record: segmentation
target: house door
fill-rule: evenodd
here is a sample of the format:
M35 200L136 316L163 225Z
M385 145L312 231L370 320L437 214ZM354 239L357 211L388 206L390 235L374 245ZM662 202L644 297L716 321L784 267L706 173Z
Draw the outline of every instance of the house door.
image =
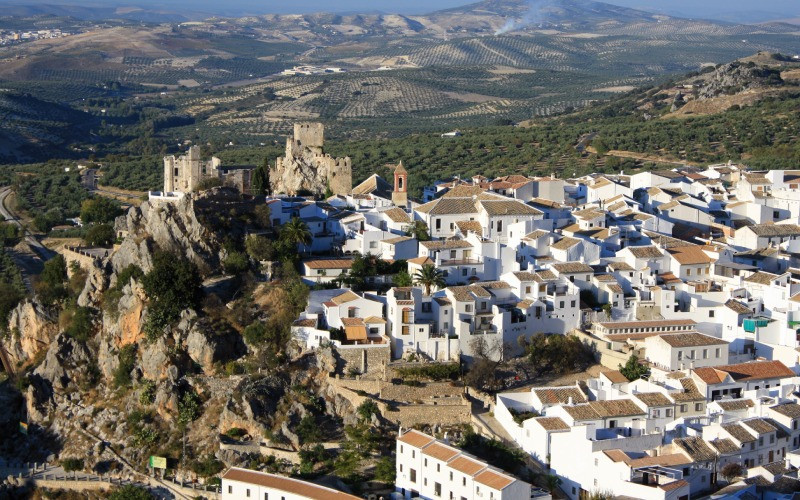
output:
M769 458L768 463L772 463L774 460L774 451L772 450L770 450L768 456Z

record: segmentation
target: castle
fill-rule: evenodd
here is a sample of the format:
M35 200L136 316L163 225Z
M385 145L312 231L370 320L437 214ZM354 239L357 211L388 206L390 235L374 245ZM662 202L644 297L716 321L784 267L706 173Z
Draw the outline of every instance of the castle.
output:
M251 176L254 166L222 166L220 158L214 157L206 161L202 160L199 146L191 146L185 155L177 157L173 155L164 157L164 183L163 196L170 196L174 193L187 193L195 190L202 180L213 178L220 178L224 184L237 188L241 193L249 193L251 185Z
M278 158L275 167L270 173L271 192L295 195L304 193L321 194L328 190L337 195L348 195L352 189L352 167L350 157L334 158L323 152L324 126L320 123L299 123L294 125L294 138L287 138L285 156Z

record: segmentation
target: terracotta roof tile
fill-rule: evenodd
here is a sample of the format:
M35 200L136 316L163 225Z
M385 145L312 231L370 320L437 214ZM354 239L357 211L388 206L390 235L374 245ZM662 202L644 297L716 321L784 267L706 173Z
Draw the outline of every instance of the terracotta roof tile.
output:
M538 424L547 431L565 431L570 430L570 426L559 417L539 417L531 419Z
M648 407L657 407L672 406L675 404L663 394L658 392L651 392L647 393L637 393L632 395L641 401Z
M449 467L468 476L473 476L488 466L485 464L462 455L448 463Z
M418 448L422 448L435 441L433 437L415 430L411 430L406 432L401 436L397 438L397 440L408 444Z
M436 442L434 442L423 448L422 453L442 461L447 462L459 455L461 451L455 448Z
M566 386L564 387L557 387L533 389L533 391L541 402L545 404L568 404L571 398L573 403L579 403L587 401L584 393L575 386Z
M696 347L716 345L727 345L728 342L718 338L696 332L688 332L684 333L663 334L658 337L671 346L679 348L688 347Z
M488 469L481 472L474 477L475 481L495 490L502 490L513 483L514 483L515 479L501 472Z
M752 442L756 441L756 437L748 431L738 423L727 423L720 426L733 438L737 441L741 443L745 443Z
M630 381L618 370L612 370L610 371L602 372L601 374L610 380L613 384L620 383L627 383Z
M268 473L232 467L222 477L223 480L234 481L258 485L294 494L299 497L315 500L356 500L360 498L334 489L296 479L290 478Z
M409 223L410 221L409 215L401 208L397 207L393 207L383 212L388 218L394 222L403 223Z

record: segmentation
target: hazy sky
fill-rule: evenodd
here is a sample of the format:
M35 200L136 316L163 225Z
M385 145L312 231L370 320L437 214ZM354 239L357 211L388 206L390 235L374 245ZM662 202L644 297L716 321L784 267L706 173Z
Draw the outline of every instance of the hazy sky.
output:
M226 15L277 13L297 13L323 11L334 12L361 11L378 11L408 14L420 14L451 7L473 3L469 0L266 0L228 0L221 2L217 0L0 0L0 4L15 4L19 5L40 3L90 5L138 5L173 10L187 9ZM794 18L800 17L800 0L692 0L604 0L609 3L658 11L676 15L711 18L729 18L731 14L738 13L738 21L761 21L777 17Z
M354 11L377 10L406 13L419 13L471 3L469 0L319 0L294 0L290 2L271 0L229 0L223 3L203 0L195 0L194 4L213 6L228 5L255 11L291 12L310 11ZM721 13L738 12L766 12L800 17L800 3L796 0L760 0L756 3L752 0L607 0L608 3L655 10L679 12L687 15L713 17ZM168 1L161 4L173 3Z

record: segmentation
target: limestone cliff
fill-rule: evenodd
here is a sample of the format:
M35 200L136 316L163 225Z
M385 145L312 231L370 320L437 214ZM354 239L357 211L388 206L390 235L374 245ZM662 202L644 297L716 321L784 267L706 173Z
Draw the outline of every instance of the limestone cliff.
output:
M3 346L6 350L12 363L16 365L23 365L31 361L41 352L46 349L58 332L58 326L56 322L41 304L31 301L26 301L19 304L11 313L8 327L9 335L1 340Z

